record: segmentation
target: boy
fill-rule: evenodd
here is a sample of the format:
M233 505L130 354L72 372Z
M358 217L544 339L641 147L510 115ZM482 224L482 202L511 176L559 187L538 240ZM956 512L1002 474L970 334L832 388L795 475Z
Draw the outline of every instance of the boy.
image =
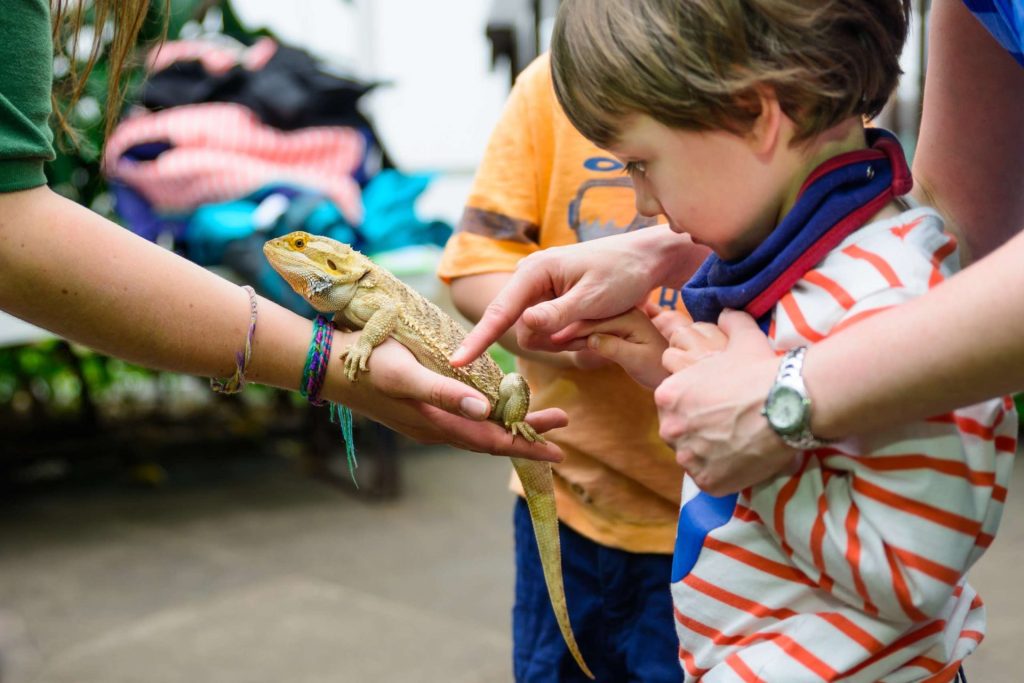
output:
M669 581L679 499L678 472L671 450L658 438L657 415L651 396L616 366L578 367L571 354L524 353L511 335L501 343L519 356L519 370L531 384L533 410L547 404L568 410L570 426L549 437L565 451L566 460L554 468L556 501L560 520L564 578L571 621L583 655L599 680L677 683L683 678L678 666ZM552 88L549 58L544 54L519 75L486 151L458 229L446 246L438 274L451 285L452 301L466 317L476 320L524 256L542 249L641 228L654 222L636 215L634 192L622 164L580 136L561 112ZM515 514L516 593L513 614L513 657L515 680L521 683L586 681L564 644L552 613L524 500L518 499ZM681 304L679 291L655 291L652 298L667 310ZM705 258L706 250L694 247L693 269ZM523 495L514 474L511 489Z
M932 208L910 208L902 198L912 184L899 144L885 131L863 129L862 120L880 111L896 82L909 9L897 0L812 2L769 0L684 2L677 0L565 1L559 13L552 44L554 84L565 111L584 135L630 165L641 213L665 215L672 227L715 251L682 292L693 319L713 323L724 308L745 309L766 329L778 353L786 352L776 387L788 386L806 402L781 409L769 398L766 416L783 438L802 450L787 471L738 495L715 498L699 491L689 476L684 484L673 568L673 592L682 666L688 681L951 681L984 634L984 607L964 575L992 541L1000 518L1016 444L1016 419L1009 399L993 400L893 430L827 444L817 443L804 427L809 399L798 380L803 348L879 311L926 292L956 270L956 244ZM590 337L589 347L619 361L639 380L653 386L666 374L656 364L666 344L640 311L607 322L574 324L561 338ZM677 333L664 359L674 368L722 344L721 335L704 328Z

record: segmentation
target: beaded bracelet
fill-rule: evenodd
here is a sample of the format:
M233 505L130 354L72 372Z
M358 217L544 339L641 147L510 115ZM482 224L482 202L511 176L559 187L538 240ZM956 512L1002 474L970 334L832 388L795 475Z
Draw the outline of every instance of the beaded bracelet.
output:
M230 394L237 393L243 389L246 383L245 376L251 358L252 344L256 327L257 317L257 299L255 291L251 286L246 285L241 288L248 293L250 304L250 322L243 351L236 354L236 371L229 379L210 378L211 389L217 393Z
M331 422L339 424L346 450L346 456L351 478L358 489L358 483L355 477L355 469L359 466L356 460L353 435L352 412L348 407L321 399L320 395L326 374L333 339L334 323L324 315L319 315L315 318L313 334L298 391L314 406L329 404Z

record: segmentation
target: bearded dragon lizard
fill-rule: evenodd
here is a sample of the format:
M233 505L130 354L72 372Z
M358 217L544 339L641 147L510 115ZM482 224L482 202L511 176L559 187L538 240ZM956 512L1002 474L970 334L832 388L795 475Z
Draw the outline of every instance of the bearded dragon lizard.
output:
M352 330L362 330L356 342L343 352L345 372L350 381L356 382L361 372L368 372L368 361L375 347L391 336L408 348L423 366L469 385L483 393L491 404L490 418L529 441L545 441L525 420L529 405L529 388L524 378L516 373L505 374L486 353L464 368L453 368L447 361L467 332L441 309L349 245L299 231L268 241L262 250L270 263L292 288L321 313L334 313L335 322ZM580 653L570 625L562 577L560 546L551 467L549 463L517 458L510 458L525 492L551 603L564 640L578 665L590 679L594 678Z

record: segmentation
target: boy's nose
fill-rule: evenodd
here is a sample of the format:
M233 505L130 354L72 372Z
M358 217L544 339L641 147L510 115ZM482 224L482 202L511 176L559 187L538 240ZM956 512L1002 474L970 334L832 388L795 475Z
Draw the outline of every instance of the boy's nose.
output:
M657 217L664 212L658 200L644 187L642 182L634 182L635 190L635 200L637 212L644 217Z

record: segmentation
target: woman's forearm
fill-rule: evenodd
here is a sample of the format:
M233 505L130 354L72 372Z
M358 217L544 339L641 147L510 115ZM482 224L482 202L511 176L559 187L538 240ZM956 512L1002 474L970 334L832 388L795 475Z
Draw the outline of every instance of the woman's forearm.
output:
M1024 70L972 15L962 0L937 0L932 4L927 77L924 93L921 126L913 167L916 194L926 203L934 205L946 216L951 230L961 238L961 257L964 262L982 258L1024 228L1024 79Z
M812 431L821 438L839 437L900 425L1024 388L1024 233L982 260L932 290L928 295L863 321L809 348L803 374L814 403Z
M234 355L244 342L248 324L248 301L244 290L166 250L144 240L44 187L0 196L0 236L6 243L0 251L0 308L65 337L114 356L156 368L207 376L229 375L234 369ZM276 316L261 305L261 325Z
M25 192L0 195L0 236L6 243L0 251L0 308L97 351L152 368L209 377L228 377L235 371L235 356L244 346L249 323L249 297L240 287L195 264L145 240L43 187ZM310 322L267 299L260 298L252 358L246 377L251 381L292 390L298 387L313 328ZM358 404L365 402L366 387L332 379L328 387L333 399ZM336 332L336 349L343 349L355 335Z

